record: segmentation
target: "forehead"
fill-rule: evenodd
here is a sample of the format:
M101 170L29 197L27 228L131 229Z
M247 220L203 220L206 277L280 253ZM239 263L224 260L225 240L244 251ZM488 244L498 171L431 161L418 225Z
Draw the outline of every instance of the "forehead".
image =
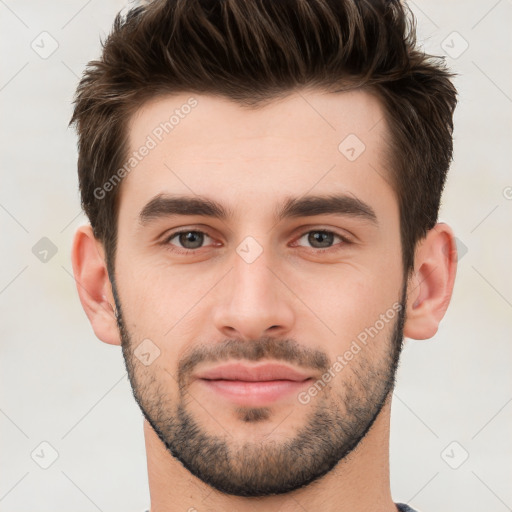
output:
M215 96L183 93L151 99L132 116L128 125L129 156L133 165L126 165L127 172L120 191L120 208L139 211L150 198L162 192L213 197L235 209L237 205L247 208L251 203L256 211L270 205L273 197L296 196L311 191L319 193L337 190L375 198L376 193L393 194L385 164L387 151L386 139L388 135L383 109L378 99L369 93L360 90L337 93L310 91L296 92L259 108L245 108L227 99Z

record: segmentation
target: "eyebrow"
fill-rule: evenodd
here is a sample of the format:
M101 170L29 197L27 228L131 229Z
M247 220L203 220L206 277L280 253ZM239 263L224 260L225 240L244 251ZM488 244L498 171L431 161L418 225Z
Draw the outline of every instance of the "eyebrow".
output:
M274 221L278 222L287 218L308 217L325 214L332 214L360 218L373 224L378 225L377 217L372 207L356 197L342 194L336 194L325 196L317 196L289 197L274 211ZM211 199L200 196L177 196L165 194L159 194L154 197L144 206L139 215L139 223L144 226L157 219L164 218L175 215L188 216L202 216L216 218L224 221L234 217L234 211Z

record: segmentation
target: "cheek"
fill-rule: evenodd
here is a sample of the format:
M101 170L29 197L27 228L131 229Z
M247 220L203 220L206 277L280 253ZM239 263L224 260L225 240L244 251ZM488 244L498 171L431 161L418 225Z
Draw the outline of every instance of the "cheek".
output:
M122 308L124 322L131 336L134 347L145 339L149 339L156 344L161 353L158 362L173 373L173 364L180 355L184 345L208 329L205 320L205 311L201 307L202 300L207 298L207 294L220 279L217 271L199 273L190 268L186 270L177 266L173 268L167 264L149 264L132 260L129 267L120 265L117 274L119 282L118 287Z
M128 262L119 265L119 270L116 274L119 280L120 293L123 304L123 310L130 311L133 318L145 319L152 323L161 320L166 324L172 325L173 320L177 321L205 292L209 288L208 284L210 277L213 282L214 277L213 273L208 274L200 273L196 270L178 265L172 265L165 261L159 261L133 258Z
M340 352L364 330L373 326L386 314L393 319L401 293L402 278L401 273L401 264L397 264L397 257L391 258L382 257L372 265L363 267L359 265L344 265L325 267L323 274L317 271L314 275L297 272L293 280L295 293L302 299L308 308L305 312L303 305L297 303L297 307L304 311L306 322L299 320L299 330L304 329L311 333L311 326L317 332L324 332L326 341L330 339ZM384 328L379 329L379 336L387 336L389 329L389 319Z

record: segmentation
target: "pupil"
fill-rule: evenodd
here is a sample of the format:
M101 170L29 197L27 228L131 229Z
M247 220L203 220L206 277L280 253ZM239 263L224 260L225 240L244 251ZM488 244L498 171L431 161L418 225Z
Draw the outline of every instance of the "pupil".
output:
M317 242L321 245L315 247L320 248L329 247L333 240L333 234L325 232L317 231L310 233L308 237L308 242L312 244L314 247Z
M180 234L180 242L184 247L188 249L192 249L197 248L201 246L203 241L203 237L202 233L192 231L190 232Z

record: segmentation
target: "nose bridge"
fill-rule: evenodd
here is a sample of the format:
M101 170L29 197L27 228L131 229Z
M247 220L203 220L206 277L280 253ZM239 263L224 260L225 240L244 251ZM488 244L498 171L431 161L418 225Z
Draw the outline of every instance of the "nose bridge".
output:
M271 269L275 261L270 249L264 247L252 237L247 237L238 246L232 260L233 269L227 277L229 282L224 284L216 305L215 321L217 328L230 337L237 336L250 339L255 339L269 334L268 330L272 328L273 332L279 331L282 335L292 327L294 317L289 295L286 289Z
M233 262L233 298L237 299L241 305L245 303L249 306L253 301L255 306L262 301L266 304L275 296L276 280L275 276L269 269L272 259L268 250L259 249L252 244L255 242L249 242L244 245L243 242L237 249L237 253Z

